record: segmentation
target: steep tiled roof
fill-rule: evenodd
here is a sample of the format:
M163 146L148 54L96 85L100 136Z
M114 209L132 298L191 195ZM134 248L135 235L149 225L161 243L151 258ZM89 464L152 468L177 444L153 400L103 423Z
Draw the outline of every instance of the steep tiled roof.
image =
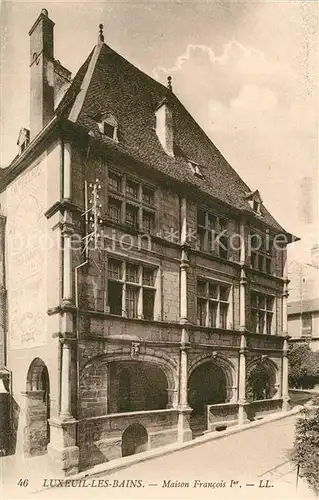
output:
M86 73L92 57L93 51L92 51L86 60L80 68L77 73L72 82L70 86L61 100L55 112L58 114L67 114L70 110L71 106L72 106L77 95L80 90L83 79Z
M119 141L118 148L174 179L194 185L205 194L213 197L237 209L253 213L246 196L251 190L239 176L173 93L130 63L108 46L103 44L96 59L94 68L87 70L92 72L83 103L76 120L77 123L96 133L108 145L110 141L99 133L97 122L101 113L110 113L115 116L119 124ZM175 158L168 156L162 148L155 131L155 109L165 96L168 97L173 111ZM285 231L262 205L262 221L279 231ZM186 160L192 160L200 165L204 178L194 176ZM83 81L83 67L89 67L89 59L81 68L81 78L74 78ZM74 96L73 84L69 90Z

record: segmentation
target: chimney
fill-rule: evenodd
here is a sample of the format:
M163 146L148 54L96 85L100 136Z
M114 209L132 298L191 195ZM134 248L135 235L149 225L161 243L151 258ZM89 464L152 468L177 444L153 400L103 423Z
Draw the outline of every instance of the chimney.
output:
M169 156L174 157L173 138L173 115L171 106L168 97L165 97L158 106L155 111L156 119L156 133L161 144L164 150ZM168 77L168 96L172 92L171 77Z
M54 60L53 33L54 25L53 21L49 19L47 9L42 9L40 14L29 32L30 40L30 132L31 140L47 125L52 118L54 113Z
M19 151L19 155L21 155L28 146L30 141L30 131L24 127L20 129L20 130L17 142L18 147Z

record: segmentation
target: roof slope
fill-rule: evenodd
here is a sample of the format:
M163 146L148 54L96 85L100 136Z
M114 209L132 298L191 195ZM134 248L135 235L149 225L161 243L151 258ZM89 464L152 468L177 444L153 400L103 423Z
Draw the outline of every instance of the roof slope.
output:
M92 53L79 71L60 106L69 109L74 95L81 87L84 77L85 67L91 74L83 103L76 120L77 123L99 134L97 123L101 114L108 113L114 115L119 124L119 139L118 148L174 179L197 186L203 193L213 197L237 209L253 213L246 196L251 190L230 165L174 94L161 84L141 71L105 44L102 44L97 57L93 60ZM175 158L168 156L162 148L155 131L155 109L164 97L169 97L173 112ZM279 231L285 231L262 205L262 221ZM204 178L194 176L186 160L191 160L201 165ZM109 145L109 140L100 134L101 140Z

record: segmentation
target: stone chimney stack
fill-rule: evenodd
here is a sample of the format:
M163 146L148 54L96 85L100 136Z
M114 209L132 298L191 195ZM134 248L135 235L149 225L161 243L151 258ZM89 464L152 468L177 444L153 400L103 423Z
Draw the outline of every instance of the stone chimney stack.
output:
M54 25L53 21L49 19L47 9L42 9L40 14L29 32L30 40L30 135L31 140L47 125L53 116L54 110L54 44L53 35Z

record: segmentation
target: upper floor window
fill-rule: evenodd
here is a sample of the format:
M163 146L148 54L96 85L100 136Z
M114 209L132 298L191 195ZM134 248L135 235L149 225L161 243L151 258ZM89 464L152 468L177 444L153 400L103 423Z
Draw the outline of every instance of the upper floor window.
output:
M230 308L230 304L231 286L223 283L206 281L199 279L197 282L197 323L200 325L215 328L229 328L231 323L229 316Z
M109 188L118 192L121 192L122 190L122 175L119 174L115 172L110 171L109 173L108 180Z
M115 141L118 141L118 124L114 116L110 114L105 115L105 113L98 124L101 133L107 137Z
M301 332L302 336L311 336L312 334L312 314L310 313L302 313L301 316Z
M199 209L197 213L197 245L200 250L206 252L210 252L224 259L229 259L229 220L218 216L201 209Z
M140 230L146 233L153 233L155 228L155 189L136 179L114 170L109 170L108 183L109 194L108 203L108 215L111 220L117 223L125 224L129 227L136 230Z
M273 323L275 298L272 296L255 292L251 292L251 330L256 333L265 334L270 335L274 327Z
M272 269L272 243L268 236L264 236L259 233L251 233L249 238L251 266L253 268L271 275Z
M108 303L111 314L131 318L136 318L154 320L155 296L156 292L154 275L157 271L153 268L137 264L133 264L128 262L110 258L108 261Z

